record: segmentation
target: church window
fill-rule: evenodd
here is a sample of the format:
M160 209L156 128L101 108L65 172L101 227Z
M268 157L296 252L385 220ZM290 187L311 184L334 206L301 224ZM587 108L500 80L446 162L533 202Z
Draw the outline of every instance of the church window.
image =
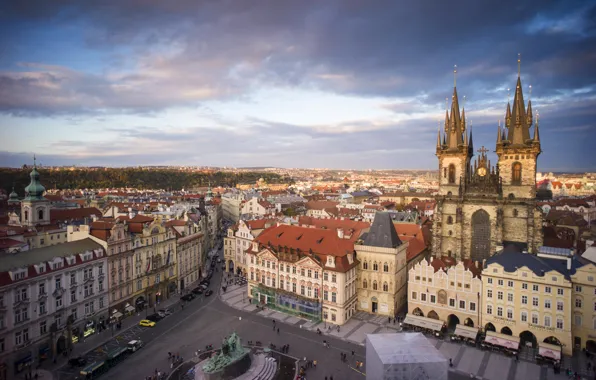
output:
M44 218L44 213L43 209L39 210L38 211L38 220L43 220Z
M24 219L27 220L29 219L29 212L26 210L24 213Z
M448 216L447 220L447 224L453 224L453 220L452 216Z
M388 286L387 282L384 282L383 285L383 291L387 292L388 290Z
M363 264L363 269L366 270L368 269L368 265L367 261L364 261Z
M373 269L374 271L378 271L378 265L375 261L373 264Z
M452 231L450 231L452 230L448 231L448 235L451 236L452 236Z
M512 166L512 184L515 185L519 185L521 184L522 172L522 167L521 163L517 162L515 162Z
M518 210L516 209L513 210L513 215L514 217L518 217Z
M471 259L475 261L481 261L490 256L490 249L491 227L489 214L482 209L475 212L472 216L472 226L471 251Z
M377 290L378 288L378 286L377 281L373 281L372 288L373 286L373 290Z
M387 263L385 262L383 266L383 271L385 272L389 272L389 267Z
M450 164L448 170L449 168L449 175L448 182L451 184L455 183L455 166L454 164Z

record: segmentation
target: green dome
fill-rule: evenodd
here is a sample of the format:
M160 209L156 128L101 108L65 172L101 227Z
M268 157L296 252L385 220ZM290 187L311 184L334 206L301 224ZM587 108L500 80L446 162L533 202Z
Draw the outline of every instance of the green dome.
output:
M44 199L43 194L46 190L44 186L39 182L39 174L36 168L35 164L34 167L30 174L31 181L29 185L25 188L26 196L25 200L40 200Z
M19 203L20 201L18 195L14 190L14 187L11 193L10 193L8 202L9 204L14 203Z

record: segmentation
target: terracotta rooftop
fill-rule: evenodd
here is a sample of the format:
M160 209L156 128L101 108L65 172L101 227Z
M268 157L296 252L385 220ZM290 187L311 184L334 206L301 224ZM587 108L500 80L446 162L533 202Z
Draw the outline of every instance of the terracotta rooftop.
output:
M98 218L102 216L102 212L98 209L94 207L89 208L65 209L50 209L50 218L52 222L64 222L72 220L82 220L86 218L90 218L94 216Z

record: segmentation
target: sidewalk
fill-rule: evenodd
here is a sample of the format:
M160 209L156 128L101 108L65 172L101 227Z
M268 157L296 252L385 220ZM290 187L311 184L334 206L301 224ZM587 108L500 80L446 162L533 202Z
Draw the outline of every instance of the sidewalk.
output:
M51 360L46 360L40 367L40 369L53 372L67 364L69 359L75 357L83 355L92 350L104 344L112 339L119 334L138 324L140 320L145 318L145 311L133 315L122 320L122 328L118 330L114 329L112 334L112 329L107 329L99 333L93 334L82 341L73 345L73 351L66 357L59 355L55 364ZM179 303L179 293L174 293L170 298L156 305L156 310L167 308L174 311ZM148 313L152 314L152 309L149 309ZM45 376L44 379L48 380Z

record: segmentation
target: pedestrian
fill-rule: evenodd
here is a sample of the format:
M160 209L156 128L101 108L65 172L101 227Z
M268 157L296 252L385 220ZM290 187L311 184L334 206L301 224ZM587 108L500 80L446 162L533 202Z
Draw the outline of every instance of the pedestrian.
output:
M315 361L314 359L313 364L313 365L316 370L317 363L316 359Z
M278 327L277 332L278 336L280 334L280 330Z
M326 376L323 378L326 380L328 380L328 377Z
M453 367L452 358L450 358L449 361L449 366L452 367Z
M323 340L323 344L326 348L327 344L326 340Z
M353 350L351 352L353 358L355 355L355 351Z
M333 380L333 375L331 375L329 379L329 380Z
M391 323L391 317L388 317L388 323Z

